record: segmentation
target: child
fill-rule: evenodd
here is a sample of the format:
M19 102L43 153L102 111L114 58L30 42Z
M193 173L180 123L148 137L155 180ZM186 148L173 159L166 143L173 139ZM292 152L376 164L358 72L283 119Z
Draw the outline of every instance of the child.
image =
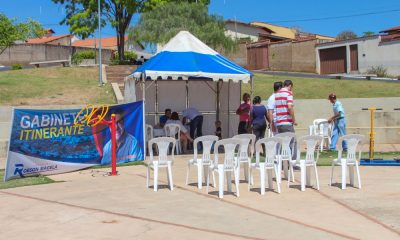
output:
M215 130L215 135L219 137L219 140L223 139L222 138L222 133L221 124L221 120L220 122L219 120L215 122L216 132Z

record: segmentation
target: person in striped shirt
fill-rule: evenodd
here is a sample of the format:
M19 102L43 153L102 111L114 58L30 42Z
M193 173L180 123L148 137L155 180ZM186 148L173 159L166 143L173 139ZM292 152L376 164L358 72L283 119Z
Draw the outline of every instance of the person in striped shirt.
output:
M294 106L292 88L293 88L293 84L291 80L285 80L282 87L275 95L275 101L276 123L278 133L291 132L295 133L294 126L298 124L295 122ZM292 156L294 160L297 156L297 148L295 140L294 142L291 142Z

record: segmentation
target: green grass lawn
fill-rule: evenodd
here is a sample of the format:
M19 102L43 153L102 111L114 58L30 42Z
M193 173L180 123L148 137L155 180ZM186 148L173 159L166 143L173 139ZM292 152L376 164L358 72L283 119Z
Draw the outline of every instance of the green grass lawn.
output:
M4 170L0 170L0 189L14 188L18 187L35 185L52 183L57 182L45 176L41 176L31 177L22 178L10 180L6 182L3 181L4 177Z
M85 105L88 103L98 104L105 103L116 103L110 83L100 88L98 85L98 68L94 67L49 67L47 68L13 70L0 72L0 105L46 105L53 104L57 105L68 104L74 104Z
M319 79L311 78L290 77L261 74L255 74L254 79L254 96L258 95L263 99L267 99L273 91L273 83L277 81L282 81L289 79L293 81L294 86L293 91L296 99L326 99L330 92L335 92L339 98L369 98L392 97L400 97L400 83L394 82L360 80ZM251 84L243 84L243 92L250 92Z

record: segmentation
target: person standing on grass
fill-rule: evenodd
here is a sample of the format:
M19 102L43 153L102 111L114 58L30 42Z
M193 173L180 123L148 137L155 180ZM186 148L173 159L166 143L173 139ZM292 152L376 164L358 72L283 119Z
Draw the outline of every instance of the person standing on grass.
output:
M293 87L293 84L291 80L286 80L283 82L283 86L275 95L275 107L274 109L276 113L276 124L278 132L279 133L291 132L295 133L294 126L298 125L295 119L293 95L292 91ZM292 156L294 160L297 156L297 144L293 141L291 144L291 148L293 151Z
M332 103L333 107L333 111L334 115L330 118L328 120L329 123L333 123L334 124L334 128L332 133L330 150L336 150L336 146L338 138L341 136L346 135L346 125L345 114L343 106L341 102L337 100L336 94L335 93L331 93L328 97L329 101ZM342 141L342 148L345 152L347 149L347 145L346 141Z
M267 110L266 110L265 106L261 104L261 97L257 96L255 96L253 100L253 106L251 111L251 115L253 132L256 137L257 142L260 138L264 138L266 127Z
M275 94L282 88L283 84L280 80L279 82L275 82L273 86L274 92L268 99L267 103L267 107L268 115L267 119L269 123L270 129L273 134L274 135L278 133L276 125L276 121L275 102Z
M250 125L250 111L251 109L250 96L248 93L244 93L242 98L243 100L243 102L236 111L236 114L239 115L240 121L238 127L238 134L244 134L249 133Z

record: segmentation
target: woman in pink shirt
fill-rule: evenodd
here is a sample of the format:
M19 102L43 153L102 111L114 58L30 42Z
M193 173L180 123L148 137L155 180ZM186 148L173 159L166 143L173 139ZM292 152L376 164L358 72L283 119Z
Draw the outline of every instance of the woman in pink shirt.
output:
M249 133L250 125L250 115L251 107L250 100L250 96L248 93L244 93L243 96L243 102L236 111L236 114L240 116L240 120L238 128L238 134L242 134Z

